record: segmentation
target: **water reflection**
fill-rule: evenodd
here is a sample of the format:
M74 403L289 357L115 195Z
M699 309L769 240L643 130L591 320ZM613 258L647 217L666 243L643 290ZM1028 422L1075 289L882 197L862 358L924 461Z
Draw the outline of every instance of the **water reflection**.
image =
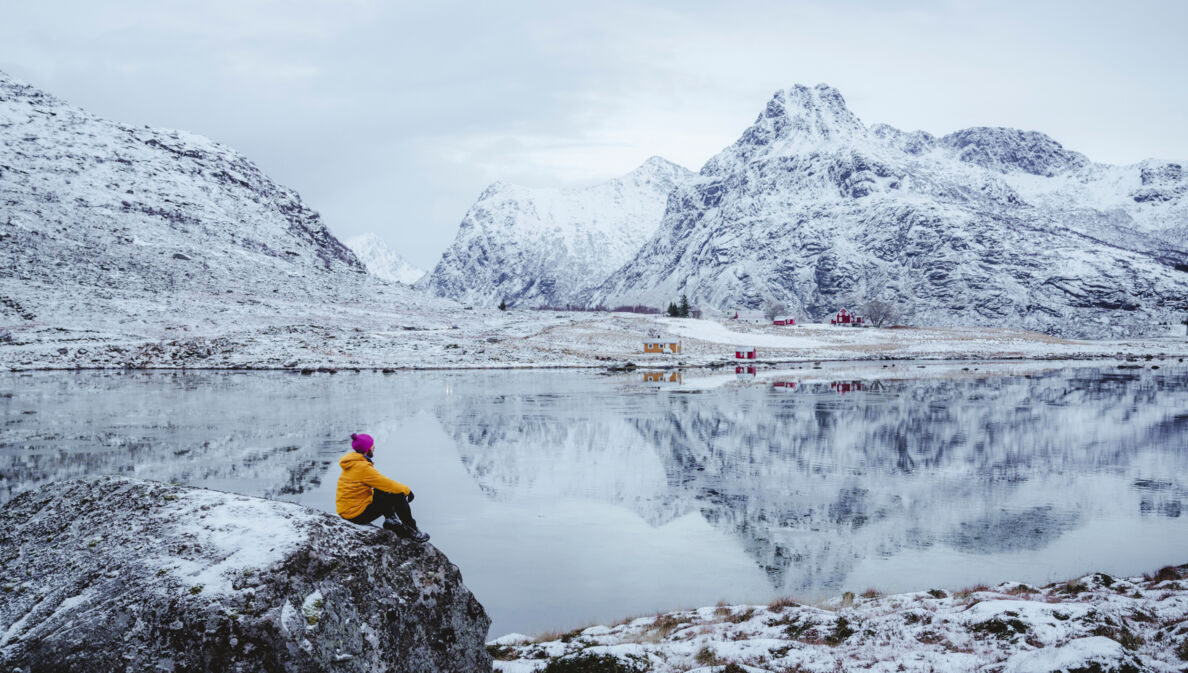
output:
M436 410L442 425L452 430L469 471L493 497L509 499L577 493L627 506L656 526L693 511L738 539L778 592L821 594L841 589L854 567L865 559L937 547L984 555L1040 550L1094 516L1179 515L1188 467L1184 446L1188 433L1176 413L1188 405L1188 388L1183 372L1170 376L1081 368L1025 377L793 381L778 373L765 385L708 388L705 395L652 397L619 414L593 413L556 398L540 411L555 422L503 410L475 413L479 405L453 405ZM1167 485L1134 488L1138 475L1161 474ZM739 368L748 379L759 374L752 368Z
M732 600L764 600L779 594L826 595L843 590L919 588L918 583L991 581L979 559L1013 568L1008 576L1030 582L1094 569L1138 573L1188 556L1188 450L1188 369L1122 370L1111 367L1043 368L934 365L899 364L775 370L749 366L713 372L662 370L609 376L584 372L440 372L295 376L279 373L36 373L0 377L0 502L55 479L116 472L290 500L329 510L338 456L348 433L366 427L380 438L381 470L414 481L436 541L467 571L467 581L496 617L495 632L554 628L652 610Z

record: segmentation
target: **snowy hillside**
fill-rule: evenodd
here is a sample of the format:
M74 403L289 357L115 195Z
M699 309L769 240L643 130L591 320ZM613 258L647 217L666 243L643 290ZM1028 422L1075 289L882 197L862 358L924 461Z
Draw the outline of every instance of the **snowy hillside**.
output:
M664 213L668 193L693 173L659 157L652 157L632 172L608 182L582 189L529 188L497 182L486 189L462 220L456 239L432 272L419 285L437 295L479 305L495 306L503 299L510 306L562 306L576 303L580 294L587 292L629 259L654 232Z
M372 281L355 255L330 234L318 214L306 206L295 192L273 182L245 157L224 146L190 133L124 125L99 118L0 72L0 282L0 324L6 328L45 327L126 329L167 324L193 327L280 314L303 315L310 306L368 293Z
M425 271L412 265L399 254L391 249L383 240L373 233L369 233L344 240L345 245L363 262L369 273L383 280L411 285L425 275Z
M849 110L838 90L820 85L779 91L738 141L708 161L697 178L679 184L657 231L632 260L584 298L591 304L649 303L660 307L686 293L694 303L719 309L758 308L770 300L784 302L795 316L817 320L870 299L884 299L901 309L905 321L928 325L985 325L1026 327L1053 333L1094 336L1131 334L1162 322L1180 322L1188 304L1188 186L1180 164L1151 160L1125 167L1096 164L1040 133L996 128L970 128L939 138L922 131L907 133L885 125L867 126Z

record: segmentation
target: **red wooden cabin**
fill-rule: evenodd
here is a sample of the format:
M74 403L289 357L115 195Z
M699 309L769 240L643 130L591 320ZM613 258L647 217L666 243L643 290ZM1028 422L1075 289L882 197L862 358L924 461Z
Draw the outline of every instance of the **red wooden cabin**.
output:
M859 326L863 324L863 319L859 316L849 313L846 309L842 308L829 323L833 325Z

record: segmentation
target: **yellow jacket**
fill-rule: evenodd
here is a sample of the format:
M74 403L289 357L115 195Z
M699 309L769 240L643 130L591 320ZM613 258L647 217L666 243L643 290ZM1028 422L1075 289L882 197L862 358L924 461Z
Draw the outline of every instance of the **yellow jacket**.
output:
M352 450L338 460L342 471L337 483L336 496L336 508L339 515L348 519L360 515L373 500L373 488L392 493L409 494L412 490L405 485L383 476L364 455Z

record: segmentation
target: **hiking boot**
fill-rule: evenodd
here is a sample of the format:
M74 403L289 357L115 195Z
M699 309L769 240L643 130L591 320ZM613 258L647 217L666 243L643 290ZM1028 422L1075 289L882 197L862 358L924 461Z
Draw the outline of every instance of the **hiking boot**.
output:
M394 532L400 539L409 539L419 543L424 543L430 538L429 534L399 522L391 521L385 521L383 525L384 529Z

